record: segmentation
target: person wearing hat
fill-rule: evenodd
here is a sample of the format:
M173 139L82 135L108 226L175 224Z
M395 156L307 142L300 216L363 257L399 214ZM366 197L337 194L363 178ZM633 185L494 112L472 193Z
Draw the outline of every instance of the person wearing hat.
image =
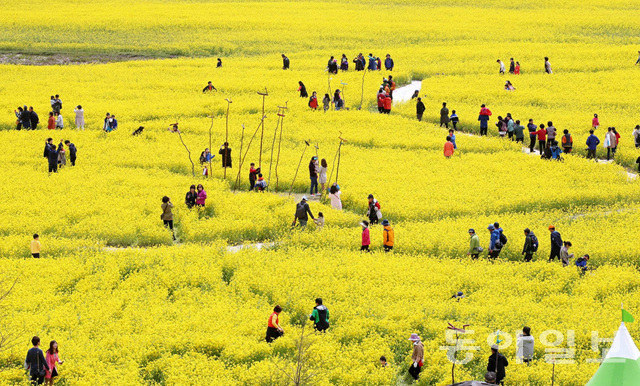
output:
M310 210L310 208L307 202L307 197L303 196L301 200L297 205L294 220L292 226L296 226L296 221L298 221L300 227L305 228L308 221L308 216L315 220L315 218Z
M362 227L362 238L361 251L364 251L369 252L370 240L370 236L369 225L368 221L365 220L360 223Z
M381 208L379 203L372 194L369 194L368 199L368 210L367 215L370 225L377 224L382 217Z
M560 233L556 231L555 226L551 225L549 226L551 245L551 250L549 260L549 262L553 261L556 257L560 262L561 260L560 252L563 245L562 237Z
M508 362L505 356L499 352L499 347L495 344L491 346L491 351L492 353L488 360L487 371L491 371L496 373L496 378L495 383L497 384L504 385L503 380L506 375L505 367L508 367Z
M490 258L498 258L501 251L502 245L500 242L500 234L499 230L495 228L494 224L490 224L487 229L490 233L489 257Z
M392 250L394 245L394 231L391 227L389 221L385 219L385 220L382 221L383 229L383 240L384 252L388 252Z
M424 348L420 338L417 333L412 333L409 339L413 344L413 350L411 358L412 359L412 363L409 369L409 374L415 379L413 380L418 380L421 369L423 365L424 353Z
M469 229L470 243L469 250L467 254L469 257L470 255L472 259L477 259L479 256L479 254L482 250L481 246L480 248L480 243L479 238L474 229Z

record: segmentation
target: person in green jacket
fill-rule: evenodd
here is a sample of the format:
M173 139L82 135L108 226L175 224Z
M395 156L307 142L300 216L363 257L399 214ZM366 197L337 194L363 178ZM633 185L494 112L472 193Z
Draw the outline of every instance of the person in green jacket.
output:
M310 316L310 320L314 321L314 327L317 331L322 332L326 331L329 327L329 312L327 307L323 305L323 301L320 297L315 300L316 305L313 310Z
M480 243L479 238L474 229L469 229L470 241L470 246L467 255L471 255L472 259L477 259L479 255L479 254L482 250L480 246Z
M524 127L520 125L520 120L516 120L514 128L515 141L517 142L521 142L522 143L524 139Z

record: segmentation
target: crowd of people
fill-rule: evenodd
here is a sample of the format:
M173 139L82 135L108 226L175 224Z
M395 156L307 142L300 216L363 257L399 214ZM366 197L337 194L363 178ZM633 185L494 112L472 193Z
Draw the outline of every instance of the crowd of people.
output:
M60 143L56 146L53 142L53 140L50 136L46 141L44 149L43 157L47 159L49 173L57 173L60 168L64 167L67 163L67 148L69 155L69 159L71 166L75 166L77 157L77 149L75 145L68 140L60 140Z
M40 123L39 116L34 110L33 106L28 107L25 105L14 110L14 113L16 117L16 130L36 130ZM63 129L65 126L64 119L61 112L62 108L62 101L57 93L55 96L51 96L50 102L51 110L48 115L47 124L47 130ZM74 109L75 119L75 125L77 129L84 130L85 128L84 113L83 107L79 105Z

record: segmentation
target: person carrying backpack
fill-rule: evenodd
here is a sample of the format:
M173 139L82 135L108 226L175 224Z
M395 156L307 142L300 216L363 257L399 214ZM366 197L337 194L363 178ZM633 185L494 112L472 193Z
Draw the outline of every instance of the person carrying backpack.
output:
M553 261L556 257L559 261L561 260L560 253L563 243L562 238L560 233L556 231L555 227L551 224L548 228L550 232L551 248L550 256L549 258L549 262Z
M564 153L567 154L571 153L573 145L573 140L571 135L567 129L566 128L563 132L564 135L563 135L561 140Z
M528 228L524 229L525 238L525 242L522 253L525 256L524 259L525 262L530 262L532 259L534 253L538 250L539 244L538 240L534 233Z
M300 227L305 228L308 221L308 216L315 220L315 218L310 210L310 208L307 202L307 197L303 196L301 200L297 205L294 220L292 226L296 226L296 221L298 221Z
M500 226L498 222L495 222L494 225L495 229L499 232L499 239L500 243L502 246L503 247L506 245L508 240L507 239L506 235L504 235L503 230Z
M498 257L500 253L503 246L500 240L500 233L492 223L488 228L490 235L490 242L489 246L488 257L494 259Z
M588 263L589 258L590 258L588 254L585 254L584 256L577 259L575 263L576 266L582 270L582 273L586 272L588 269L587 265Z

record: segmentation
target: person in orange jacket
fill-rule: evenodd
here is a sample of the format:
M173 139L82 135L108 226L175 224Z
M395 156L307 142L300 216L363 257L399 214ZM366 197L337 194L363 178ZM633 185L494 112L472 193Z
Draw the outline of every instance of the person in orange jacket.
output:
M384 101L385 95L383 87L381 87L377 95L377 102L379 114L384 112Z
M446 141L444 145L444 156L447 158L451 158L451 157L454 153L454 145L453 145L451 136L447 136L446 139Z
M385 219L385 220L382 221L383 229L383 242L384 252L388 252L392 250L394 246L395 237L394 236L394 231L391 227L389 221Z
M391 97L387 94L384 98L383 105L384 109L384 113L389 114L391 110L392 105L392 101Z

